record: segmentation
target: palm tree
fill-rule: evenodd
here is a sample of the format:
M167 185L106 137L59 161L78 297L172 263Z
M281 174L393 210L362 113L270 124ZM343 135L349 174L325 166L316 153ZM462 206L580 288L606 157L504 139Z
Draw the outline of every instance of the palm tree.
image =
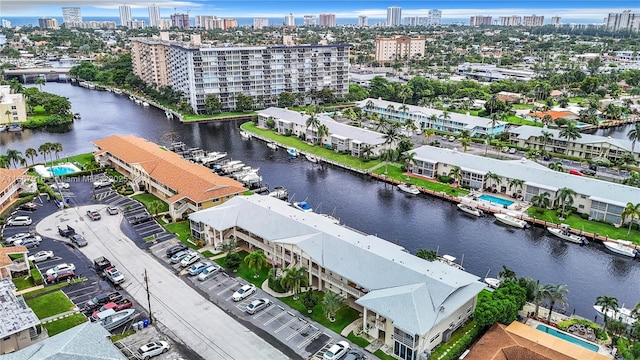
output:
M547 320L549 324L551 321L552 313L553 309L556 304L566 306L567 302L567 296L569 292L568 287L564 284L548 284L543 286L543 297L549 301L549 312Z
M306 121L306 127L307 129L311 128L313 130L317 130L317 129L321 124L319 120L316 116L316 114L312 112L312 113L309 114L309 116Z
M6 154L6 155L11 165L15 167L19 164L22 158L21 155L22 154L20 151L12 149L7 149Z
M472 140L468 137L462 137L459 141L461 145L463 148L463 152L467 153L466 152L467 150L469 145L471 145Z
M317 133L318 141L322 141L323 137L329 135L329 131L328 127L324 124L321 124L317 129Z
M5 155L0 155L0 168L9 168L10 164L10 162L7 156Z
M497 108L498 108L499 100L497 94L492 94L487 101L486 100L485 106L490 114L494 113Z
M415 163L415 152L407 151L405 152L399 156L399 160L402 161L405 165L408 172L409 170L411 165Z
M50 153L51 143L47 142L43 144L41 144L38 148L38 150L41 155L43 155L45 166L46 164L46 156Z
M347 303L345 298L332 292L332 291L327 290L323 298L322 303L325 314L331 322L335 322L335 316L338 311L345 307Z
M488 183L490 181L494 183L493 185L495 185L493 187L502 183L502 177L499 175L495 173L491 172L487 172L485 175L485 179Z
M227 256L231 254L237 247L237 243L235 239L230 239L222 245L222 249L227 255Z
M448 175L449 176L459 183L459 182L462 178L461 168L458 166L453 166L449 172Z
M604 315L604 326L603 331L606 332L606 328L608 324L608 318L607 314L608 310L613 310L611 311L617 312L618 306L618 298L602 295L601 295L596 298L595 305L602 307L602 312Z
M574 122L569 122L565 127L560 130L559 135L560 138L566 138L567 140L566 151L566 155L568 155L569 146L569 142L582 137L579 131Z
M528 278L524 278L525 286L527 288L527 292L531 295L531 299L536 306L535 308L534 315L537 318L539 310L539 306L543 299L543 289L544 285L540 284L540 282L531 278L526 277Z
M515 272L504 265L503 265L501 270L498 275L501 278L507 280L514 281L518 278L517 277Z
M564 172L564 168L563 167L562 162L558 161L559 162L553 162L548 164L548 167L553 170L560 172Z
M260 270L265 267L269 264L265 254L263 250L256 250L246 255L244 261L248 268L254 270L254 278L258 278Z
M561 204L562 208L561 217L564 218L566 205L572 206L576 192L570 188L564 187L560 189L558 193L557 202Z
M442 114L442 118L446 120L451 118L450 113L447 111L443 111Z
M308 277L305 273L307 269L303 267L299 268L288 268L284 269L284 275L281 281L282 285L288 290L293 291L294 294L293 299L296 300L298 299L298 294L303 286L306 286L308 283Z
M391 105L388 105L386 109L387 109L388 114L387 115L387 119L390 119L392 115L390 115L394 112L395 108L394 105L390 104Z
M629 217L629 226L627 234L627 238L629 236L634 219L640 218L640 203L634 205L633 203L629 202L626 205L625 209L622 211L621 216L621 225L623 225L625 220Z
M364 107L364 108L368 110L372 109L375 105L373 101L374 100L368 100Z
M383 134L382 137L384 140L383 145L392 145L396 143L400 138L400 135L398 131L398 127L396 124L392 124Z
M51 144L51 151L53 151L54 152L56 156L56 160L59 160L59 152L60 154L63 150L63 147L61 143L57 142Z
M513 187L516 191L516 193L519 187L521 190L524 185L525 181L520 179L510 179L508 182L509 191Z
M553 137L552 133L543 130L541 133L541 136L540 134L539 139L542 143L542 148L546 150L546 145L547 145L549 141L553 139Z
M535 206L539 208L544 209L549 208L549 207L551 203L550 199L550 195L547 191L542 193L538 194L531 197L530 202Z
M25 151L25 155L26 157L31 159L32 163L33 166L34 164L34 159L38 154L37 150L33 148L27 148Z
M362 147L360 150L360 156L364 158L364 159L368 161L373 153L373 149L371 145L366 144L362 146Z
M10 110L6 110L5 113L5 114L7 117L7 123L10 123L11 121L11 116L12 112Z
M38 87L41 92L42 90L42 86L46 84L46 80L45 79L41 77L37 77L34 81L34 82Z
M388 167L388 163L396 160L398 156L398 154L397 150L393 149L387 149L381 152L380 156L381 160L385 162L385 174L387 173Z
M634 152L636 141L640 139L640 122L635 122L633 127L627 134L628 139L632 142L632 152Z
M162 210L165 205L165 203L159 200L154 200L150 202L148 206L150 212L154 214L155 217L158 217L160 210Z
M435 134L435 130L431 128L426 128L428 129L423 130L423 145L425 140L426 139L431 139L433 138Z

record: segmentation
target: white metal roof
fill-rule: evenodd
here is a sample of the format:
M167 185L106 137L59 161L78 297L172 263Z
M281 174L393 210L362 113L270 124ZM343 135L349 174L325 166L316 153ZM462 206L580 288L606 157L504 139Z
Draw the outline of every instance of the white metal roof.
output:
M627 151L631 152L632 148L632 144L630 140L605 137L583 133L581 133L581 137L570 141L573 143L582 144L591 144L596 145L605 143L616 146ZM539 137L543 131L549 132L552 136L554 140L567 141L567 139L559 137L560 130L558 129L545 128L523 125L509 130L509 133L517 134L517 139L527 140L533 137ZM640 151L640 146L635 151L636 153Z

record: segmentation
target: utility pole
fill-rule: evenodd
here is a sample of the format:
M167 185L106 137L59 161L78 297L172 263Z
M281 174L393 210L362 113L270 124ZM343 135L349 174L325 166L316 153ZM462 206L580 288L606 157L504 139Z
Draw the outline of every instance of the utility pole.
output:
M145 285L147 296L148 303L149 323L153 323L153 319L151 309L150 295L149 288L147 272L146 268L145 267L144 277Z

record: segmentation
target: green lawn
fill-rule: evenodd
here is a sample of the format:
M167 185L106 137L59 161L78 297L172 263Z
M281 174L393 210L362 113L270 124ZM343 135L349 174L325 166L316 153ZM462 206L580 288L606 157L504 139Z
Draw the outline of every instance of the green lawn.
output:
M302 304L301 299L297 300L293 300L293 296L278 298L292 308L309 317L313 320L319 323L333 331L339 334L346 326L350 324L358 318L360 314L358 311L348 306L346 306L335 314L336 321L331 323L324 313L321 302L324 293L313 290L318 300L318 304L313 309L311 314L307 313L306 307Z
M27 300L35 298L41 294L55 291L56 290L60 289L69 285L67 282L60 282L62 283L47 286L47 287L29 292L23 295L26 301ZM86 278L82 278L72 281L71 284L73 284L86 280Z
M83 323L87 321L87 317L79 313L77 313L61 319L41 325L46 328L49 336L53 336Z
M264 281L267 279L270 268L265 268L261 269L258 273L260 277L254 278L255 272L254 270L249 269L243 259L249 254L245 250L237 252L242 260L240 266L235 274L245 280L257 286L257 287L261 287ZM215 262L224 267L226 266L225 261L227 257L223 257L215 260Z
M514 124L527 125L532 126L543 127L543 124L540 122L536 122L528 120L515 116L509 116L508 120L506 120L510 123Z
M277 134L273 131L257 128L253 122L247 122L241 125L242 129L259 135L305 152L311 153L320 157L334 161L356 169L365 170L372 168L381 162L380 160L372 160L368 161L348 155L341 154L331 149L324 148L320 146L316 146L310 145L294 136L289 136L289 137Z
M570 103L582 103L586 101L583 97L570 97L569 100Z
M155 201L159 201L162 205L157 212L161 213L166 212L170 209L167 203L156 196L152 194L145 193L143 194L134 195L133 198L139 201L148 209L149 209L150 204Z
M354 334L353 331L348 334L347 339L351 342L363 348L364 348L370 344L370 342L365 339Z
M215 256L215 254L208 250L202 252L202 255L207 258L211 258L211 257Z
M452 187L446 184L408 176L402 172L400 165L394 164L390 164L386 166L381 166L373 171L374 173L382 175L386 172L386 176L389 178L408 183L434 191L439 192L444 192L453 196L464 195L469 194L467 190Z
M564 223L570 225L572 228L590 233L596 233L603 236L608 236L613 239L631 240L636 244L640 244L640 233L636 230L631 230L629 236L627 236L628 226L617 228L614 226L607 224L581 218L579 215L572 214L564 220L560 220L555 210L546 210L541 214L537 212L537 208L532 207L527 210L527 212L530 217L557 224Z
M38 317L40 319L46 318L54 315L68 311L73 310L74 305L62 291L57 291L27 300L26 301L27 305L29 305Z
M115 335L110 337L111 342L114 343L120 340L136 333L136 331L132 330L128 330L123 333Z
M197 248L195 245L187 241L190 235L190 221L179 221L181 222L176 222L164 225L165 229L169 232L177 234L178 239L187 245L193 248Z
M30 276L26 278L22 277L15 277L13 278L13 282L16 287L18 291L30 288L35 286L34 282L33 277Z
M520 110L529 109L533 109L534 107L533 105L527 104L512 104L513 109Z
M50 115L49 113L45 111L44 107L40 105L33 107L33 114L29 114L27 117L28 121L39 122L44 122Z
M381 350L379 349L374 352L374 355L380 359L385 360L397 360L395 357L388 355Z

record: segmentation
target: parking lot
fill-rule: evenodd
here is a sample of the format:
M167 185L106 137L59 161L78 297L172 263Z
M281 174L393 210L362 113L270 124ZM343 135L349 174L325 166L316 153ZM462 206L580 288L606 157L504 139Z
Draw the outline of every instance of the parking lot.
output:
M221 308L250 324L252 328L276 339L304 358L316 357L321 358L323 353L333 343L345 339L320 325L309 320L274 297L257 288L255 293L240 301L234 302L232 298L234 292L247 283L243 279L223 271L204 281L197 280L197 276L190 276L179 264L172 264L166 254L166 249L171 246L172 242L164 242L150 248L151 252L177 275L183 277L186 282L198 290L212 302ZM246 312L247 305L259 298L268 298L271 305L259 312L252 315Z

